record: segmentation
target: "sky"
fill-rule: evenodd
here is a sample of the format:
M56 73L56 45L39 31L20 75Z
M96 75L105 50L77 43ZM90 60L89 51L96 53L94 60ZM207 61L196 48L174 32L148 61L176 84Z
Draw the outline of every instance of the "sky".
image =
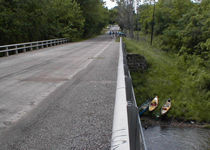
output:
M112 2L111 0L104 0L105 3L106 1L106 8L107 6L109 10L110 9L116 6L117 5L116 2Z
M103 0L106 4L105 6L108 7L108 9L110 9L116 6L117 5L116 2L113 2L111 0ZM199 0L192 0L192 1L199 1ZM143 3L143 1L140 2L141 5ZM158 0L155 0L157 2ZM136 3L135 6L136 6ZM200 1L202 1L200 0Z

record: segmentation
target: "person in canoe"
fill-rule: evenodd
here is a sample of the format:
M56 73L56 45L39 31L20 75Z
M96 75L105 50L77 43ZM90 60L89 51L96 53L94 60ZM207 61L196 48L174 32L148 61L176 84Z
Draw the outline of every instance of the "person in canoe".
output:
M149 111L152 111L157 108L159 101L158 96L156 96L151 102L149 106Z
M161 115L163 115L167 113L171 107L171 100L170 97L162 107L161 110Z

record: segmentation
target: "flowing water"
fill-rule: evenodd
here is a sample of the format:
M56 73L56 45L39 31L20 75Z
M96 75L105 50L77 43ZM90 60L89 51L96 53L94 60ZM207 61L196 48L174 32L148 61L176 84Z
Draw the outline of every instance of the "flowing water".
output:
M156 126L153 126L146 129L143 129L145 137L146 144L148 150L210 150L210 129L184 127L180 128L176 127Z

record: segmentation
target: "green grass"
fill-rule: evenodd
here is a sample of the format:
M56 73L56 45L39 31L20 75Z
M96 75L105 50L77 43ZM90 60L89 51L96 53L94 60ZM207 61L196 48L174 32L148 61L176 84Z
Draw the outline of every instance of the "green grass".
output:
M210 125L204 125L203 127L207 129L210 129Z
M120 42L120 37L117 37L115 40L115 42Z
M138 42L127 39L123 39L126 44L126 48L127 52L139 54L144 56L149 64L149 69L144 73L137 73L131 72L135 92L138 105L139 105L149 98L158 95L160 100L159 107L152 114L160 114L161 107L169 97L172 99L172 107L166 116L173 118L184 120L195 120L199 122L210 122L210 115L209 111L210 107L210 92L197 87L196 80L202 74L202 70L195 76L186 71L186 70L190 68L183 69L179 62L180 57L174 54L167 53L149 45L145 40L141 40ZM192 67L196 68L196 65Z

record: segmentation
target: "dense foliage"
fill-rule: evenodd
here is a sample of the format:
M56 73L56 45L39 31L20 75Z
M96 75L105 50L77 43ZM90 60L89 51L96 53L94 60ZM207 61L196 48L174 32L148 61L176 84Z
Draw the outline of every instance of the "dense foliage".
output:
M160 41L160 45L163 50L168 51L175 52L181 55L187 54L194 55L198 55L205 60L210 59L210 0L203 0L201 4L197 4L193 3L189 0L161 0L156 4L155 15L155 25L154 27L155 35L159 37ZM154 5L143 5L139 8L140 14L140 22L142 31L146 33L151 33L152 16L153 10Z
M210 0L203 0L202 3L193 3L189 0L159 0L155 6L154 25L155 45L156 49L145 47L144 43L135 47L133 46L134 50L130 49L131 50L146 56L151 65L150 70L145 74L134 74L134 85L136 85L136 92L138 99L145 99L156 95L157 94L164 98L170 97L174 99L174 107L169 114L168 116L191 120L190 119L201 121L210 121L209 116L205 113L208 109L210 104ZM141 31L146 35L150 34L151 32L153 21L153 15L154 5L148 4L140 6L138 10L140 17L139 22L141 27ZM145 39L143 41L148 41L148 38ZM139 84L143 85L143 87L137 85ZM157 49L162 49L162 52ZM163 51L168 52L163 54Z
M143 73L131 72L136 97L138 105L140 105L148 99L157 95L159 96L159 104L157 109L151 113L146 114L151 115L160 116L160 109L165 103L168 98L172 98L172 106L171 110L167 113L167 117L174 118L185 121L189 120L193 120L201 122L210 122L210 113L208 113L210 105L210 91L206 89L203 85L207 84L206 79L210 72L202 68L197 68L196 61L192 62L191 66L187 71L180 68L180 64L175 62L180 60L179 56L173 53L168 53L158 49L155 47L150 45L149 38L145 38L145 35L140 35L141 40L137 42L137 41L125 39L126 46L126 50L131 53L139 54L144 56L149 64L149 69ZM192 75L195 70L199 71Z
M161 0L156 4L155 15L155 25L154 29L160 48L168 52L172 52L176 53L180 56L178 62L181 69L185 70L192 75L192 79L196 80L196 85L199 89L206 90L209 94L210 88L210 77L209 73L210 65L210 0L203 0L202 3L198 4L193 3L189 0L181 1L183 0ZM154 5L142 5L139 9L141 16L140 20L141 28L144 33L150 33L151 31L152 16L153 10Z
M108 22L108 10L103 7L103 2L99 0L41 0L43 1L35 0L0 0L0 45L12 43L16 43L30 41L42 40L46 39L59 38L63 37L67 38L71 41L73 41L99 33L102 29Z
M116 24L116 23L118 24L120 23L117 23L118 12L118 8L117 10L118 7L116 7L114 8L109 10L109 24Z
M80 4L83 14L83 15L85 19L84 34L82 34L86 37L93 35L91 34L96 34L100 33L100 32L108 22L109 20L108 15L108 10L103 7L103 1L101 0L75 0Z

